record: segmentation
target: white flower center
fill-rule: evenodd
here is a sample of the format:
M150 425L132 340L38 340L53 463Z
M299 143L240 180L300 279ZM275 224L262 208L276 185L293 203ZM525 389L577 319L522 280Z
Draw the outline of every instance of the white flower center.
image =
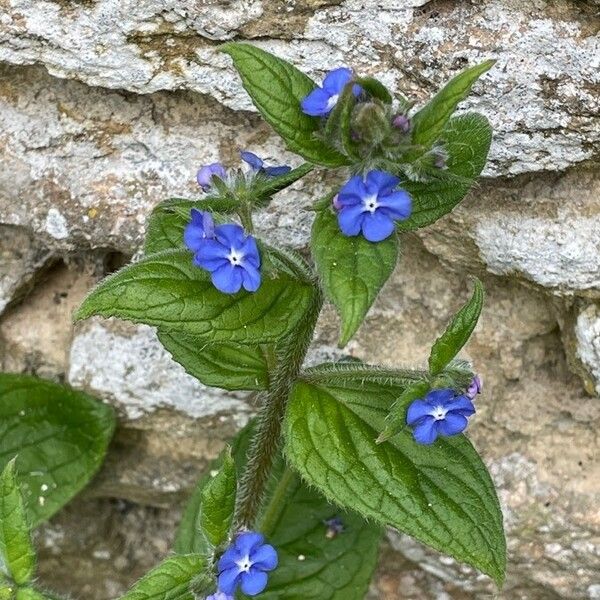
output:
M236 561L236 564L241 572L249 572L250 569L253 563L250 559L249 554L242 559L238 561Z
M379 206L376 195L372 195L364 198L363 201L364 210L365 210L371 213L375 212Z
M433 416L436 421L445 419L445 417L448 411L443 407L438 405L430 412L430 416Z
M339 94L335 94L330 97L327 102L327 109L330 110L337 104L339 98Z
M243 253L232 248L229 255L227 257L231 264L231 265L236 266L241 265L244 257Z

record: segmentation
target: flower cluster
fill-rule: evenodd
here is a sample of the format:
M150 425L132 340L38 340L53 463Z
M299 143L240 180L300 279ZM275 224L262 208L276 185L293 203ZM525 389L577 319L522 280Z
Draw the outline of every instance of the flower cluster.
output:
M212 282L217 289L225 293L232 294L238 292L242 287L251 293L258 289L261 283L261 276L260 269L261 263L260 256L255 238L246 234L241 226L233 223L219 225L215 225L210 213L192 209L190 222L186 227L184 233L184 241L188 249L194 253L193 261L195 265L210 272Z
M475 408L470 398L465 395L457 395L453 388L433 389L424 398L413 401L408 408L406 420L407 424L413 428L413 436L418 443L427 445L432 444L440 436L451 436L461 433L467 426L469 417L475 413Z
M342 187L334 199L333 205L337 212L339 227L345 236L355 236L362 234L369 242L379 242L393 234L396 220L405 220L410 216L412 208L411 198L408 192L398 187L401 178L380 170L369 170L365 176L355 175ZM317 87L301 101L301 107L304 113L312 116L327 117L336 105L343 90L353 79L352 70L342 67L329 72L325 78L321 87ZM406 133L410 130L410 122L406 116L398 115L393 119L392 126ZM355 97L363 96L363 89L355 83L352 90Z
M264 538L260 533L248 531L238 534L233 543L223 554L218 562L218 581L219 593L232 597L239 586L243 593L250 596L257 595L265 589L268 579L267 572L271 571L277 567L278 557L276 550L270 545L264 543Z

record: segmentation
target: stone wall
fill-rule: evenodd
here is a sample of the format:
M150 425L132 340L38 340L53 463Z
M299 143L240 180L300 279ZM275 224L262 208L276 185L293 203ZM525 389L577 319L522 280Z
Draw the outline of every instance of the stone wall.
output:
M509 571L502 599L600 598L600 401L600 36L600 3L596 0L187 0L0 0L0 366L5 370L40 374L88 390L117 407L121 424L106 465L91 488L38 534L42 582L80 598L103 600L119 595L131 581L167 553L181 504L200 471L253 410L244 395L209 390L188 377L161 348L150 328L94 319L72 329L71 313L95 281L126 262L139 248L150 208L171 195L196 197L195 169L220 157L233 165L239 148L248 148L277 162L297 163L254 112L227 58L216 50L221 40L246 39L291 60L317 79L330 67L345 63L421 100L466 65L490 56L499 60L464 106L487 114L496 132L485 177L459 209L430 228L405 237L402 261L349 351L365 360L395 365L425 361L428 347L452 311L466 298L469 273L481 276L489 292L484 317L465 353L483 374L486 389L469 433L489 464L499 490L509 538ZM490 581L398 534L389 533L371 598L458 599L493 597ZM316 174L279 196L260 218L260 232L273 240L304 248L312 217L304 208L328 185ZM338 321L328 308L321 321L313 357L334 357Z

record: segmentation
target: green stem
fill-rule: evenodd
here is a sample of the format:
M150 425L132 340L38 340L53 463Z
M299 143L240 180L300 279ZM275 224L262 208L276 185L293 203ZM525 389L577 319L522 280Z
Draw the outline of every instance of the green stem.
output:
M244 203L239 207L238 213L241 223L247 233L252 234L254 231L252 216L251 207Z
M247 465L240 481L235 521L238 528L252 528L263 500L271 469L280 446L281 428L290 391L299 373L305 358L322 304L322 297L319 289L315 285L315 295L310 308L300 323L299 328L291 333L277 352L278 358L276 368L270 379L271 387L263 396L264 400L258 416L254 435L249 449Z
M267 536L271 535L274 531L281 517L281 515L286 505L286 498L296 490L299 482L298 478L295 474L289 467L285 467L284 471L279 479L271 497L269 501L268 506L261 516L259 527L260 532ZM293 482L294 486L290 487Z

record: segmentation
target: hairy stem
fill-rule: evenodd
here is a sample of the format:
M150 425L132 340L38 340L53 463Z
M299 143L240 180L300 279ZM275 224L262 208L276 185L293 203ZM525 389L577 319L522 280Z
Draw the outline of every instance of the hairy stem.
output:
M235 521L238 528L252 528L263 500L265 490L273 464L280 445L281 427L291 388L299 373L305 358L322 304L322 296L316 285L315 296L307 313L301 321L297 330L293 331L283 343L278 351L277 367L271 375L271 386L263 396L263 403L258 416L255 431L248 454L248 462L240 481Z

